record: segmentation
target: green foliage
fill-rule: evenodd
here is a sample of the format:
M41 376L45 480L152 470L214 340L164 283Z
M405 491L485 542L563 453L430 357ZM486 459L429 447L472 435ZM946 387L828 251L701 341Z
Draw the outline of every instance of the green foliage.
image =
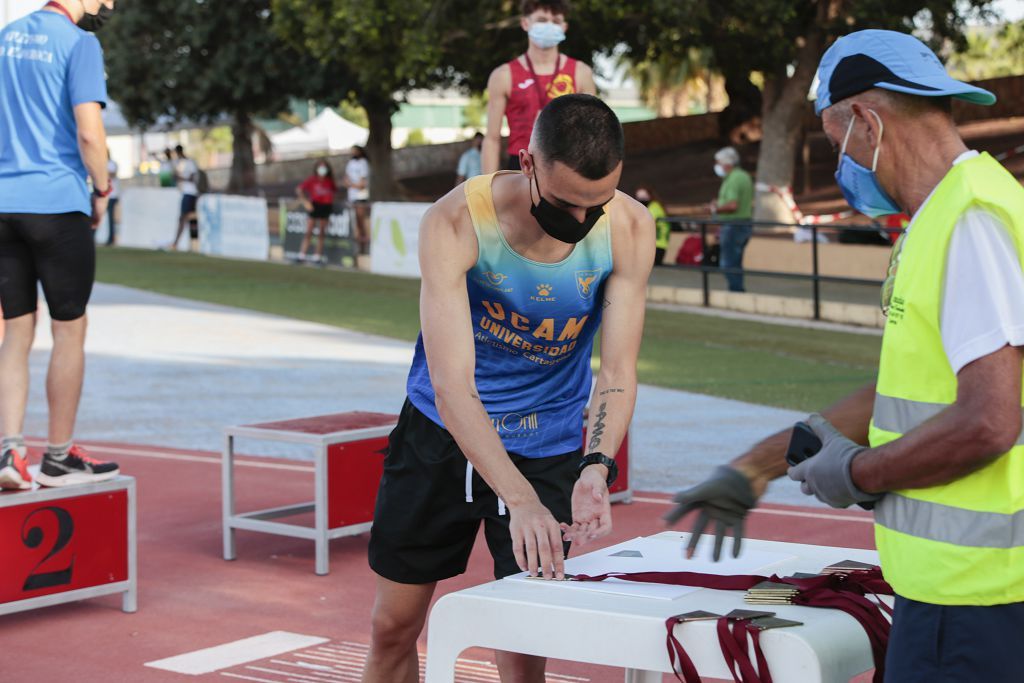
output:
M405 143L406 147L419 146L429 144L429 140L427 139L423 130L419 128L414 128L409 131Z
M947 68L954 77L969 80L976 80L1024 74L1024 21L1009 23L1001 27L988 26L974 27L966 33L966 48L951 55L947 61Z
M484 127L487 104L487 97L486 93L475 93L470 96L469 102L463 107L462 118L462 126L468 128L472 128L480 130Z
M343 118L364 128L368 128L369 122L366 111L362 106L350 99L344 99L338 105L337 110L339 115Z
M234 0L227 2L180 0L173 2L123 2L103 34L111 95L122 107L129 121L139 125L151 124L163 117L209 122L240 113L271 117L287 109L289 96L305 96L311 84L306 76L314 63L290 48L271 31L270 0Z

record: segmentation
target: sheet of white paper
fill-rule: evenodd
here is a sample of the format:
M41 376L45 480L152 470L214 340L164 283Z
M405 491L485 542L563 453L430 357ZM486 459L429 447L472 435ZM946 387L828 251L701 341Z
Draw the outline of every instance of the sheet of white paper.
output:
M701 543L694 558L687 560L683 543L661 539L638 537L638 538L567 560L565 573L595 575L616 572L697 572L722 575L772 573L772 568L795 557L789 554L745 549L737 559L726 553L718 563L711 559L713 544ZM528 578L526 573L509 576L507 580L524 582L548 587L669 600L673 600L700 589L682 586L642 583L610 579L601 582L543 581ZM620 555L624 551L631 551L628 556ZM634 556L637 551L641 557Z

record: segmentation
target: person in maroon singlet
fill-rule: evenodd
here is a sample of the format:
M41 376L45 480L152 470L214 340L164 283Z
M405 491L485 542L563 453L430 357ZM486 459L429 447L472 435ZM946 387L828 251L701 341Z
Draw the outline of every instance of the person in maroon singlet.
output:
M482 170L486 175L502 168L519 170L519 150L527 149L537 115L549 101L562 95L580 93L596 95L592 69L588 65L560 53L558 46L564 39L568 24L569 0L521 0L521 26L529 38L527 52L493 70L488 81L487 131L482 150ZM504 117L508 119L510 133L506 156L501 154L501 131Z

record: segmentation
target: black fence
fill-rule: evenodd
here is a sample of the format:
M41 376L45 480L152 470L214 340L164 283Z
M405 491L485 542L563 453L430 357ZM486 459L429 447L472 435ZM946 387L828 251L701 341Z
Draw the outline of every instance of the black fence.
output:
M733 221L711 218L669 217L663 220L669 223L674 231L700 233L703 259L701 265L664 264L668 267L700 271L702 275L703 305L710 308L710 273L739 275L810 282L812 288L813 314L815 320L820 320L821 296L821 283L830 283L881 287L883 280L821 275L819 259L819 234L831 236L847 235L851 243L885 245L890 233L903 231L901 229L887 228L875 223L868 225L860 225L832 223L816 225L751 220ZM726 268L708 264L710 249L707 237L723 226L732 224L751 226L753 233L792 234L793 229L809 229L811 236L811 274L774 271L753 270L742 268ZM857 240L858 236L869 238L877 237L877 242L870 239Z

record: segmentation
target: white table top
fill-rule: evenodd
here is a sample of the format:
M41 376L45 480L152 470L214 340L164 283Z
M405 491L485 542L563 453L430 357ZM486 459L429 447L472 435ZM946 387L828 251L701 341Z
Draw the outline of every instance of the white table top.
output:
M444 596L434 609L455 607L472 620L474 614L482 614L478 625L463 623L461 629L473 631L472 644L577 661L653 671L669 671L664 622L670 616L700 609L724 615L735 608L771 611L780 617L801 622L805 625L763 632L761 642L776 681L844 680L873 667L868 640L860 625L851 617L837 610L784 605L750 606L743 602L744 592L701 589L673 600L604 594L533 582L500 580ZM762 573L784 576L797 572L818 572L824 567L847 558L878 565L877 551L745 539L744 546L794 556ZM703 676L729 678L718 644L714 621L678 625L675 630ZM806 662L809 648L821 663L822 676L803 669L787 670L787 663L802 659L785 655L801 650ZM679 543L684 548L690 534L664 531L653 538ZM522 625L526 628L490 628L493 620ZM431 616L431 630L442 625ZM731 551L731 539L725 547Z

